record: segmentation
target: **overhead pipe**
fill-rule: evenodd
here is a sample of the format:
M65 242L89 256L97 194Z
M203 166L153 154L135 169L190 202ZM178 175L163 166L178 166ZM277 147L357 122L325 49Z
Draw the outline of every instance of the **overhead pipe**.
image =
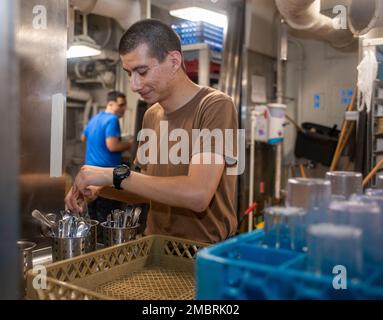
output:
M141 17L141 6L139 0L70 0L71 5L75 6L79 10L84 13L91 13L112 18L116 19L120 25L124 30L128 29L134 22L138 21Z
M363 35L367 33L374 28L383 26L383 0L352 0L349 9L349 26L352 33L357 36Z
M292 29L305 32L316 38L330 43L334 48L341 49L348 49L355 43L355 39L350 31L346 29L335 29L333 23L333 19L320 13L320 0L275 0L276 5L280 13Z

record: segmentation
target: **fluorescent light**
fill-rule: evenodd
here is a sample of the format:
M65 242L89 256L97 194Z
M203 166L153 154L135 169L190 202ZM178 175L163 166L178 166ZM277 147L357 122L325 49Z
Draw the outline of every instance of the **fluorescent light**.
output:
M67 57L68 59L73 58L83 57L100 55L101 51L98 49L94 47L87 44L73 44L67 51Z
M178 9L174 10L170 10L170 14L179 18L192 21L202 21L224 28L227 24L227 19L226 15L225 15L209 10L198 7L188 7L186 8Z
M100 47L97 45L93 39L85 35L78 35L76 36L75 36L72 44L68 50L67 51L67 59L74 58L82 57L86 57L100 55L101 53Z

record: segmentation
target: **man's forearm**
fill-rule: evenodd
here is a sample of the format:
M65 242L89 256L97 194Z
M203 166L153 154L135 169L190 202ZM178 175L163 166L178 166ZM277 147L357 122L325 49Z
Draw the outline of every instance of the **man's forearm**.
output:
M99 196L110 199L122 202L125 202L133 204L144 203L148 203L149 201L148 199L124 190L118 190L113 187L106 186L106 187L101 188L99 192Z
M145 196L149 199L172 206L187 208L196 211L203 211L205 207L203 200L207 191L200 187L200 184L197 185L189 176L165 177L156 177L144 175L133 171L130 176L122 182L121 186L125 190L133 192L141 196Z

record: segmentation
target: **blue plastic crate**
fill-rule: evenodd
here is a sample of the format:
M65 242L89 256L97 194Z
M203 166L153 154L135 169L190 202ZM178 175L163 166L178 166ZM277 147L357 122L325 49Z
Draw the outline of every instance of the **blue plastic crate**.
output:
M223 34L224 30L222 27L219 27L209 23L201 21L185 21L185 22L178 24L173 24L172 27L175 31L184 30L202 30L202 29L206 30L210 30L211 32Z
M221 52L223 49L223 43L224 39L223 28L218 27L205 22L194 22L190 21L179 24L172 25L173 30L179 35L181 40L181 44L184 45L199 43L207 43L211 50Z
M267 248L262 245L264 232L261 230L239 236L201 250L197 255L196 264L196 299L258 299L338 299L383 299L383 266L366 266L361 280L347 279L347 289L333 289L333 275L326 276L314 274L306 271L307 254L286 250Z

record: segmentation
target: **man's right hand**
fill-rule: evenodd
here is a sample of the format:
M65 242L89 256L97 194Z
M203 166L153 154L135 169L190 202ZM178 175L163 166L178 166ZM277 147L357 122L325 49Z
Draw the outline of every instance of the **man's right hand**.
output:
M80 214L83 210L83 206L84 202L85 199L85 202L90 202L95 200L99 195L102 188L103 187L95 186L89 186L84 192L82 195L80 192L73 192L73 187L70 189L65 198L65 203L68 210L75 212L80 212Z
M74 191L72 187L67 194L64 199L65 203L67 209L74 212L81 212L81 198L83 198L79 191Z

